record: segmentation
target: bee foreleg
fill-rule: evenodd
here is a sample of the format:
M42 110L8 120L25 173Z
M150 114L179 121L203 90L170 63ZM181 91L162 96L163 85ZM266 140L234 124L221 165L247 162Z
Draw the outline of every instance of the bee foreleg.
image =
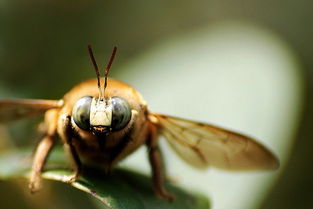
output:
M32 165L32 170L31 170L29 186L31 193L33 193L39 190L41 181L41 174L46 162L48 156L54 144L55 137L56 133L57 119L58 110L51 110L46 112L45 117L45 131L43 139L41 140L36 149L35 152Z
M164 186L165 175L164 170L162 157L157 142L157 131L155 126L151 124L150 126L149 133L149 137L147 141L147 145L150 163L152 171L152 175L154 188L156 195L164 199L169 201L173 200L174 196L166 191L165 187Z
M52 147L53 147L54 141L53 136L48 135L44 137L39 144L36 150L33 162L32 167L29 186L31 193L33 193L39 190L41 182L41 174L47 158Z
M63 139L65 143L64 144L66 150L69 155L69 156L73 163L74 169L74 173L70 176L67 177L63 180L67 183L71 183L75 181L76 181L80 174L82 169L82 164L78 154L72 142L73 138L73 130L71 122L71 118L69 115L65 115L65 114L61 116L62 124L62 131L61 136Z

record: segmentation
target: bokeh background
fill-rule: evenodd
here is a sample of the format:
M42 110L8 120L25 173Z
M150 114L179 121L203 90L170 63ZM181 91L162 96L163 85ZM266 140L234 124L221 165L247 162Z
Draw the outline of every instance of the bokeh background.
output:
M276 172L271 173L235 174L212 169L204 174L186 167L164 146L169 172L185 187L207 193L215 209L230 208L254 208L269 209L313 208L312 194L312 135L311 130L313 114L312 103L312 82L313 50L312 3L307 0L292 1L272 0L200 1L128 1L124 2L96 1L36 1L18 1L0 0L0 98L12 97L58 99L75 84L88 78L95 77L86 49L86 44L92 44L99 64L104 67L114 45L118 46L118 54L112 69L111 76L129 83L139 89L153 110L164 113L214 123L250 134L269 146L281 159L282 167ZM32 197L28 194L25 181L9 182L0 183L0 208L99 208L98 204L84 194L65 185L46 182L45 189L48 193L52 189L54 195L47 196L44 191L36 197ZM11 125L8 131L11 141L1 142L2 147L34 145L39 140L35 132L38 119L20 121ZM122 164L148 172L147 164L142 159L145 150L141 150ZM5 127L1 132L2 138L6 138Z

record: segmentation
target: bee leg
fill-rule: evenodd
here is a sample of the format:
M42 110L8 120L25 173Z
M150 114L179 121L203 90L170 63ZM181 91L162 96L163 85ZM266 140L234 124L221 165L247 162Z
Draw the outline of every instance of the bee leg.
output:
M81 172L82 168L82 164L78 154L72 142L73 138L73 131L71 121L71 117L68 115L65 114L61 116L62 130L60 134L63 139L65 143L64 144L66 150L73 163L74 169L74 173L70 176L68 176L62 180L67 183L72 183L77 180Z
M157 131L155 126L151 124L150 127L149 137L147 141L147 145L150 163L152 171L152 175L154 187L155 194L160 197L168 201L172 201L174 199L174 195L171 194L167 192L164 186L165 173L164 172L162 156L157 143Z
M39 190L41 182L41 174L47 158L52 147L53 147L54 141L53 137L48 135L44 137L39 144L36 150L33 162L32 167L29 186L31 193L33 193Z
M39 190L41 182L41 174L47 159L52 148L54 144L56 132L56 127L57 121L56 123L57 114L57 110L52 110L54 111L48 111L45 115L45 122L49 122L46 127L45 133L43 138L38 145L35 151L30 178L29 186L31 193L33 193Z

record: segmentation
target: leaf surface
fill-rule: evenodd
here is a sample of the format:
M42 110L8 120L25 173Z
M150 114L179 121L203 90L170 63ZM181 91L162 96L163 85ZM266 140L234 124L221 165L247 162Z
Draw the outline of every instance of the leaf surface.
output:
M204 195L188 192L170 183L169 182L166 186L168 190L175 195L175 200L170 202L157 198L154 194L150 176L126 169L116 168L111 174L107 175L100 169L95 167L86 167L85 165L83 173L77 181L70 185L91 195L102 202L105 208L114 209L159 209L163 208L174 209L207 209L211 207L208 200ZM30 149L25 149L23 150L17 150L7 151L0 153L0 179L5 180L28 177L29 175L31 160L31 153ZM46 169L43 174L43 178L58 181L64 182L65 177L71 175L71 171L68 168L64 154L60 149L55 149L49 158ZM24 189L28 189L27 184Z

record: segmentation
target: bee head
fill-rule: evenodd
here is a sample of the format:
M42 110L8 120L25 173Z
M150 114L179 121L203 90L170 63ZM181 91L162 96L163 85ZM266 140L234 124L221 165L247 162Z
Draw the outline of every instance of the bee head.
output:
M114 47L111 57L105 69L104 82L103 88L101 88L100 78L100 74L99 69L92 51L91 45L88 45L88 50L93 64L96 72L98 84L99 96L97 97L86 96L79 99L74 105L72 113L73 119L76 125L80 128L84 130L90 131L97 135L101 135L106 134L112 131L120 130L127 125L131 118L131 109L129 103L124 99L120 97L105 98L105 90L107 86L107 78L109 71L114 59L117 49L118 48Z
M72 116L75 123L81 129L89 131L97 135L106 134L112 131L117 131L123 129L129 122L131 118L131 108L128 102L124 99L120 97L116 97L101 99L94 97L86 96L79 99L76 103L73 108Z

